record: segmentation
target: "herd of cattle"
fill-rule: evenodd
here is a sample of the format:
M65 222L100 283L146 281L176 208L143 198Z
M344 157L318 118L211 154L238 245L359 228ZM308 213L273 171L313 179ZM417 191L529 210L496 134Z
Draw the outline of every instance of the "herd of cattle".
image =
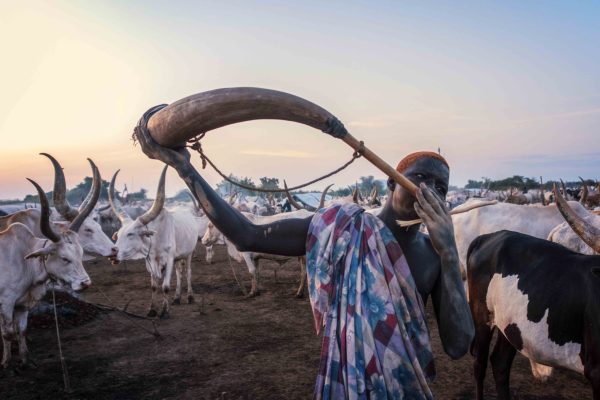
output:
M471 352L475 358L474 372L478 400L483 398L483 385L493 331L501 331L490 358L499 399L508 399L510 366L517 350L528 358L535 378L546 380L554 367L567 368L584 374L592 385L595 399L600 399L600 239L600 188L588 188L584 180L580 191L556 190L547 193L534 191L524 193L487 191L469 199L469 192L450 192L447 199L449 205L471 204L488 199L501 199L505 201L452 216L460 263L476 329ZM284 264L290 257L238 251L208 220L195 201L166 206L165 185L166 166L161 173L155 198L150 207L125 205L114 195L118 170L109 182L109 205L98 206L102 182L98 168L89 158L93 174L92 188L80 206L74 209L67 201L65 176L59 162L49 154L41 153L51 160L55 173L52 209L42 187L30 179L39 195L40 207L25 209L0 217L0 322L3 344L2 367L11 366L11 346L17 343L20 363L27 363L27 343L25 337L29 310L45 295L47 281L52 280L73 291L81 291L92 284L82 262L99 256L108 258L115 264L127 260L144 259L150 278L151 297L148 316L168 318L171 301L169 297L173 268L176 274L176 287L172 304L181 304L181 276L186 273L187 301L193 302L191 258L199 240L206 248L207 262L211 262L213 245L224 243L231 258L246 264L252 277L251 297L259 293L259 260L268 259ZM356 189L352 196L328 200L327 187L322 194L318 206L303 203L289 193L283 204L276 204L273 198L230 196L229 202L255 224L267 224L284 218L304 218L333 202L358 202L369 212L377 214L384 199L374 190L363 198ZM297 295L303 296L305 284L305 262L301 259L301 280ZM160 286L163 301L155 299ZM282 212L292 205L297 211Z

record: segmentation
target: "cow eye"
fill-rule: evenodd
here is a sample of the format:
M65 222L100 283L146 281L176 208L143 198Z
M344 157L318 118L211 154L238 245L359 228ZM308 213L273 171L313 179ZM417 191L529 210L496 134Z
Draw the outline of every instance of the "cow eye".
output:
M69 264L70 262L70 260L68 258L62 257L62 259L65 264Z
M127 237L132 237L133 235L133 233L129 233L128 232Z
M85 232L90 233L92 233L92 229L88 228L87 229L86 227Z

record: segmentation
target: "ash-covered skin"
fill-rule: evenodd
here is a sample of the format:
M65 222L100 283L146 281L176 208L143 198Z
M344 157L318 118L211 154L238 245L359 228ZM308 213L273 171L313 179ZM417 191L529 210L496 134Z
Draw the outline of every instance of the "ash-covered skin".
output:
M392 180L388 180L388 200L378 216L392 232L403 249L418 289L425 303L431 295L438 323L441 340L446 353L454 359L462 357L467 351L474 335L474 328L459 270L458 257L454 238L452 222L443 202L448 189L449 169L443 162L432 158L420 158L402 173L418 187L416 198ZM161 160L176 170L198 200L211 222L241 251L249 251L291 256L301 256L305 254L305 241L312 216L304 219L288 219L265 225L253 225L214 191L191 164L189 152L184 147L174 150L160 146L151 138L147 130L137 126L135 133L145 154L151 158ZM421 218L427 227L430 236L420 233L418 224L404 229L397 225L396 220L407 220Z

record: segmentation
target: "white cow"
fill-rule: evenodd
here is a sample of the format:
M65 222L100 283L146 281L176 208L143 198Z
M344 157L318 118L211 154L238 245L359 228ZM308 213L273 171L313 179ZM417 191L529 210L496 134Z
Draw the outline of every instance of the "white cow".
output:
M239 262L245 261L248 270L252 277L252 287L249 296L254 296L259 294L259 261L262 259L272 260L282 265L293 257L275 255L263 253L247 252L241 252L209 221L206 233L202 239L202 243L206 246L210 246L222 242L226 244L229 256ZM303 209L296 211L278 214L270 216L257 216L251 213L242 212L243 215L253 223L260 225L268 224L285 219L296 218L306 218L314 214L313 213ZM301 281L297 293L297 297L302 297L305 284L305 264L301 261Z
M47 153L41 153L52 161L55 172L55 178L53 196L53 200L56 210L51 210L50 218L53 228L60 231L66 229L71 221L82 213L91 214L85 209L94 207L100 194L101 186L101 177L98 169L91 159L88 159L93 170L93 182L90 191L78 209L71 207L66 199L66 184L62 168L56 159ZM98 255L109 257L115 257L117 249L112 241L104 234L100 225L91 218L86 218L82 223L78 232L80 242L84 250L84 260L92 260ZM38 237L42 237L39 226L41 214L39 209L26 209L0 218L0 230L4 229L13 223L19 222L28 227Z
M499 203L494 205L478 208L463 213L452 215L456 242L462 275L466 278L466 269L465 271L467 252L470 244L478 236L502 230L508 230L526 234L543 239L547 238L550 232L558 225L565 221L554 203L548 206L536 205L520 205L504 203ZM578 215L584 216L588 213L583 206L577 202L573 201L568 203ZM473 202L466 202L467 206Z
M563 222L563 223L555 227L549 234L547 239L553 242L558 243L576 252L587 255L597 255L597 253L587 244L580 237L571 227L567 222ZM586 216L582 216L585 222L600 229L600 216L589 212Z
M117 256L117 261L140 259L145 259L147 269L150 274L152 293L149 316L154 316L158 315L162 318L167 318L169 310L169 297L170 284L174 263L176 267L177 283L174 304L180 304L181 290L181 275L184 264L187 268L187 288L188 302L193 303L194 299L191 284L191 259L199 237L200 220L188 209L179 208L174 210L168 210L164 208L165 196L165 177L167 168L165 165L160 178L156 197L152 206L147 212L134 220L120 208L114 196L114 186L118 170L113 176L109 190L109 199L114 212L121 219L122 226L116 234L118 251ZM163 301L159 313L156 308L154 303L156 291L162 279Z
M49 206L43 190L32 180L39 194L41 207L41 217L39 221L39 230L46 239L39 238L26 226L20 223L13 223L0 233L0 325L3 342L3 350L2 367L8 368L11 357L11 345L13 341L18 342L20 362L24 365L27 361L27 345L25 335L27 327L28 312L45 294L47 280L52 279L68 284L76 292L91 286L91 281L82 264L83 250L79 242L77 231L87 216L86 214L80 214L72 221L70 227L59 233L54 232L49 221Z

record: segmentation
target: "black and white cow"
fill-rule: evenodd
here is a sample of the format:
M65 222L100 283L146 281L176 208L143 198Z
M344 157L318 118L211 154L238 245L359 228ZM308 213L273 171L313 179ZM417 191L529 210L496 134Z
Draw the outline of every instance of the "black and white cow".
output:
M592 383L594 399L600 400L600 256L581 255L558 244L516 232L502 231L477 237L468 250L467 269L470 298L469 302L475 325L476 332L471 351L475 357L474 368L478 399L483 399L483 387L490 344L495 327L500 333L490 358L499 399L509 399L509 377L511 365L517 350L530 359L534 376L544 379L548 377L554 367L563 367L583 374ZM573 211L559 193L554 192L560 211L572 227L591 247L600 250L600 230L588 224Z

